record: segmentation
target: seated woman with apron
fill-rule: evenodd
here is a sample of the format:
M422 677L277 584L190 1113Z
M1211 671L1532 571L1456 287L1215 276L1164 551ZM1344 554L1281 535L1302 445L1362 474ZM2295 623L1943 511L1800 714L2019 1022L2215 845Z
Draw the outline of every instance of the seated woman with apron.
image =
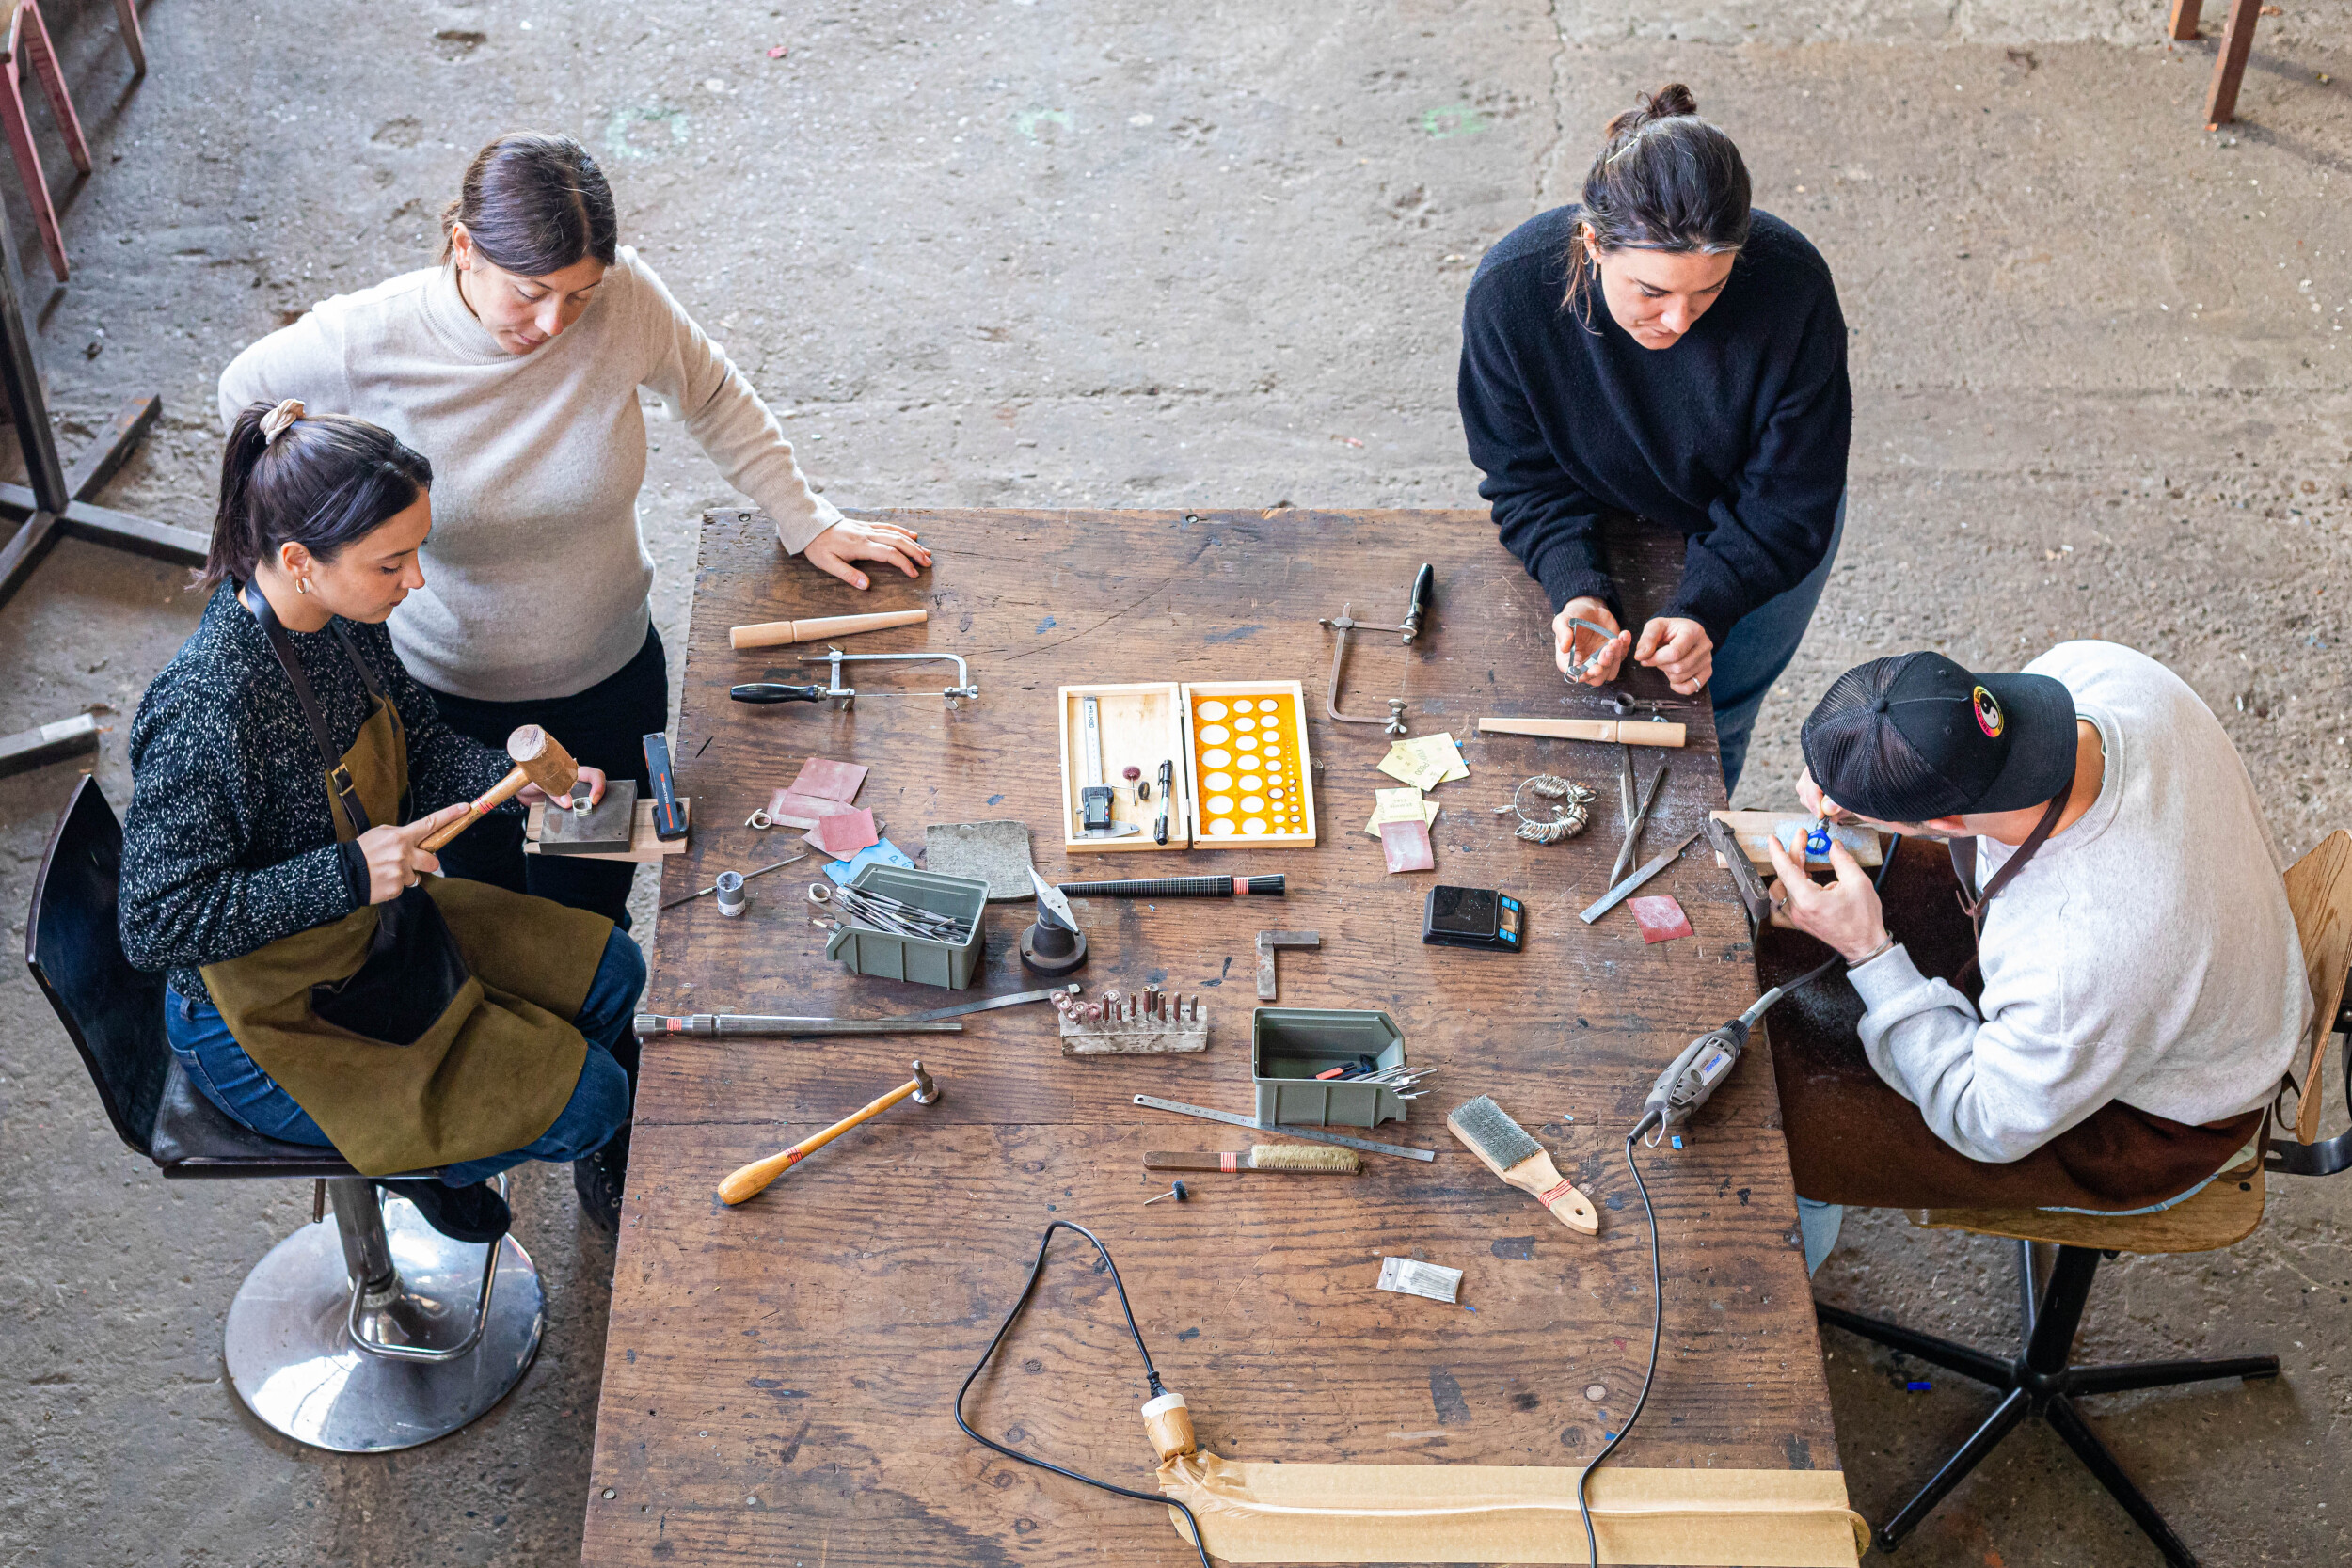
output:
M453 732L395 656L383 622L421 581L418 552L431 528L430 464L381 428L352 417L311 416L294 400L247 407L235 420L224 462L220 506L201 582L215 590L197 630L146 691L131 733L135 790L125 825L119 903L122 945L134 965L168 974L166 1025L171 1048L200 1092L243 1126L278 1140L332 1148L360 1172L382 1180L445 1235L479 1243L504 1234L509 1208L486 1179L529 1159L573 1162L584 1206L609 1227L618 1216L591 1159L629 1118L632 1011L646 973L637 946L606 917L484 884L441 877L424 843L510 770L508 756ZM580 769L598 795L603 775Z

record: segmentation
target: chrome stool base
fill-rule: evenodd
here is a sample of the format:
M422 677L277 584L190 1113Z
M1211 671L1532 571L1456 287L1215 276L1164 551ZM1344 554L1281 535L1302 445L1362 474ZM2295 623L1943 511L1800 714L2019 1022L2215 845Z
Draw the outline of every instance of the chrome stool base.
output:
M462 1345L472 1334L484 1280L485 1248L442 1237L405 1199L387 1198L377 1213L373 1184L361 1180L333 1181L337 1223L309 1224L272 1249L245 1279L228 1314L225 1351L230 1380L241 1399L263 1423L298 1442L333 1452L377 1452L413 1447L453 1433L495 1406L520 1380L536 1354L545 1323L543 1288L532 1259L511 1234L501 1241L495 1283L478 1343L449 1360L405 1359L361 1349L350 1335L355 1304L344 1230L396 1268L397 1294L367 1291L358 1314L372 1334L389 1326L411 1345Z

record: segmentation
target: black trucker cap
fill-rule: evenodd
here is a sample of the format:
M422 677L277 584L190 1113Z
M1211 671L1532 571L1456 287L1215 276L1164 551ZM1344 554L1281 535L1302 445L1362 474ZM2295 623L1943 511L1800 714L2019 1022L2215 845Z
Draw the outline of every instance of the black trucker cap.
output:
M1836 681L1802 727L1801 747L1815 783L1838 806L1884 822L1919 822L1945 816L2015 810L2043 804L2070 786L2077 758L2074 703L2067 688L2052 677L2023 673L1974 674L1941 655L1924 651L1870 661L1849 671Z

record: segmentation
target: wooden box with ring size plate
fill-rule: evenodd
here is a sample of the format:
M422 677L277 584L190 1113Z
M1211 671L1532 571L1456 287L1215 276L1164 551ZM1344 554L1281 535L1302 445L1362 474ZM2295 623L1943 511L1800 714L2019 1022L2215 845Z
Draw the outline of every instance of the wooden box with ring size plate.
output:
M1240 847L1312 847L1317 841L1304 691L1296 680L1071 686L1059 689L1065 852ZM1085 704L1094 698L1102 784L1111 788L1111 832L1094 834L1085 832L1083 791L1089 786L1094 746L1086 728ZM1158 775L1161 761L1172 762L1168 844L1154 842L1160 812ZM1152 800L1140 800L1122 770L1132 765L1153 788ZM1140 831L1122 833L1117 825L1130 823Z

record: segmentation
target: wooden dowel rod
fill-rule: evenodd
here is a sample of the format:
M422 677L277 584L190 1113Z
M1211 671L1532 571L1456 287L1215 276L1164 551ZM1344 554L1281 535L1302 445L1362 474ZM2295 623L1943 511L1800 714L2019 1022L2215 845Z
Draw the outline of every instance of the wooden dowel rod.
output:
M1504 734L1680 749L1686 744L1686 726L1680 723L1621 720L1480 718L1476 724L1481 734Z
M797 643L903 626L926 624L928 617L927 608L795 621L782 621L732 626L729 640L735 649L748 649Z

